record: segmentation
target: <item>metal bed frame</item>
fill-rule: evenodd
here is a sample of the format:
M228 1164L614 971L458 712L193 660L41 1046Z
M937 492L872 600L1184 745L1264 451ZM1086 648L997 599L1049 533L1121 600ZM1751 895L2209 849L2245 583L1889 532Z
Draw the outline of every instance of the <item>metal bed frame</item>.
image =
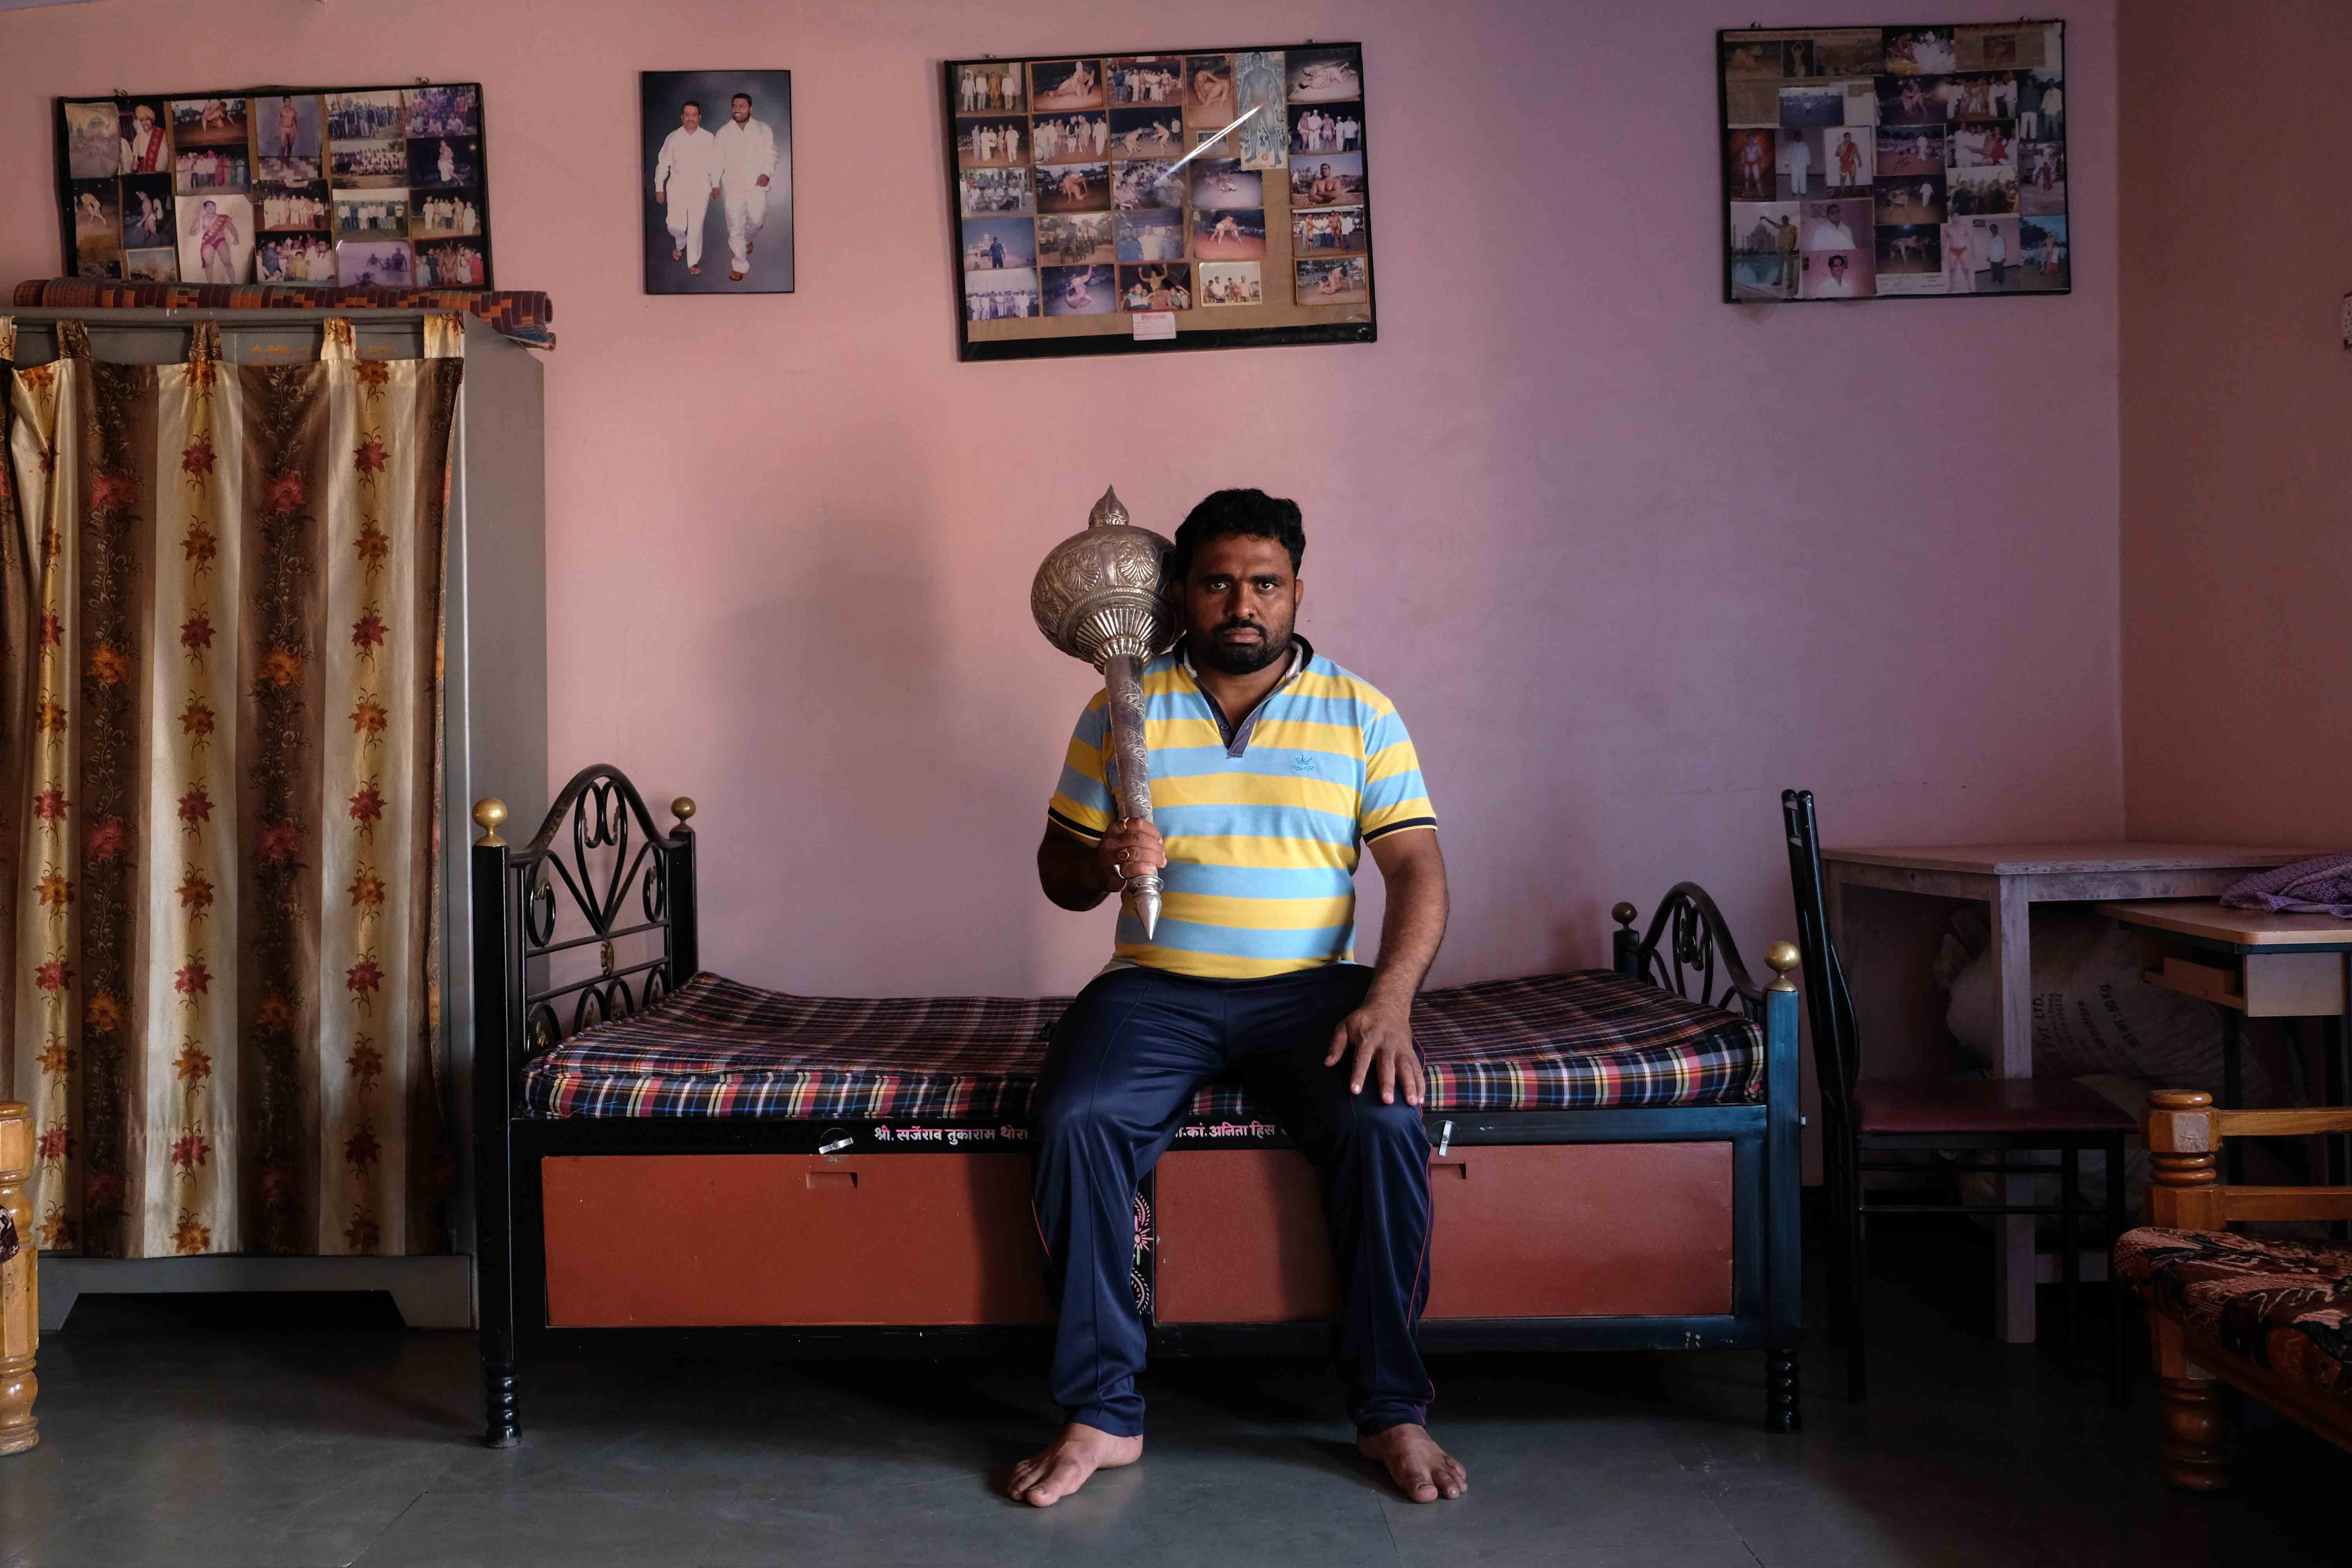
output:
M498 836L507 809L493 798L474 808L483 834L472 847L478 1334L488 1406L485 1443L504 1447L520 1442L517 1370L523 1360L683 1354L819 1357L1042 1352L1047 1331L1034 1325L891 1326L567 1327L549 1323L541 1160L552 1156L707 1153L814 1154L850 1147L951 1158L963 1152L1024 1148L994 1129L971 1129L961 1141L915 1147L876 1140L877 1122L754 1118L536 1118L524 1110L521 1076L530 1060L596 1021L635 1013L683 986L698 970L694 802L675 800L671 831L660 831L634 784L615 768L602 763L581 771L562 789L532 839L516 847ZM1640 934L1631 903L1615 907L1614 968L1699 1003L1738 1012L1760 1026L1766 1046L1764 1100L1721 1106L1444 1112L1454 1145L1727 1142L1733 1168L1732 1311L1700 1315L1502 1318L1424 1321L1421 1342L1427 1352L1763 1348L1767 1355L1765 1425L1782 1433L1798 1428L1800 1301L1798 1013L1794 948L1774 945L1774 981L1750 980L1713 900L1694 883L1673 888ZM1293 1353L1328 1347L1325 1323L1153 1323L1150 1346L1160 1353ZM1288 1147L1282 1139L1221 1140L1218 1147ZM625 961L624 942L652 954Z

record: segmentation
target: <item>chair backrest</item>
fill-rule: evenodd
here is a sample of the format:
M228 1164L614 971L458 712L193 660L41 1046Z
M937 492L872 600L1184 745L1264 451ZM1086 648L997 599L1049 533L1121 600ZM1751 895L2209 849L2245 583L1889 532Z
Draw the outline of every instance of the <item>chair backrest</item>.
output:
M1842 1138L1852 1134L1853 1089L1859 1074L1859 1042L1851 996L1840 960L1830 933L1814 803L1811 791L1784 790L1782 807L1817 1080L1828 1131Z

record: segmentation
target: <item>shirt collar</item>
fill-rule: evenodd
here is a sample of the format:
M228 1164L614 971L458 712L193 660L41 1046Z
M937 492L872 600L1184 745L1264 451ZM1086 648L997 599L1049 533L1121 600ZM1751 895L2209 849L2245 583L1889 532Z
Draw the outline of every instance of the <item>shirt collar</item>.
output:
M1178 653L1181 667L1213 715L1229 757L1239 758L1245 753L1259 720L1265 714L1273 697L1292 685L1312 657L1312 650L1304 638L1293 635L1290 665L1283 678L1236 724L1210 693L1200 683L1187 649L1180 647Z

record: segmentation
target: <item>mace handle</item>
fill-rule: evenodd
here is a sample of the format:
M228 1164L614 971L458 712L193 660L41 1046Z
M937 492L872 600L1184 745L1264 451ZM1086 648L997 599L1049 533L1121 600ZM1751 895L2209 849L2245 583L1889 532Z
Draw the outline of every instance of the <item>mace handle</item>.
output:
M1152 821L1148 746L1145 738L1145 700L1140 679L1142 661L1131 656L1112 656L1104 664L1117 800L1122 819ZM1143 928L1147 942L1155 934L1164 885L1155 868L1125 879L1125 895Z

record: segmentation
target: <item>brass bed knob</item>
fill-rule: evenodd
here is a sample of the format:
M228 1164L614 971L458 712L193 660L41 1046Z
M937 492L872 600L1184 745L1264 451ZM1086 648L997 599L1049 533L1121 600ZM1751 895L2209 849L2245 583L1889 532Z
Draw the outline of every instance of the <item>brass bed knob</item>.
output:
M505 804L496 797L485 797L474 805L472 816L477 824L484 829L484 836L477 841L477 847L500 847L505 843L497 831L499 827L508 817L508 809Z
M1799 988L1788 976L1788 972L1799 966L1801 957L1800 951L1795 945L1785 941L1773 943L1767 951L1766 961L1775 973L1776 978L1768 988L1774 991L1793 992Z

